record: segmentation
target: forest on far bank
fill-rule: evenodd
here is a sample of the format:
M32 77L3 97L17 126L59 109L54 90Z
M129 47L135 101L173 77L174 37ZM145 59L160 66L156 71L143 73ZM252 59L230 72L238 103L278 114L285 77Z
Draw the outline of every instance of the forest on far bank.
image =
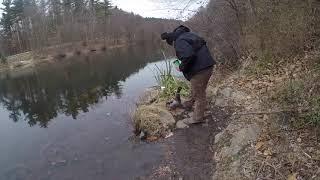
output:
M115 6L108 0L21 0L3 0L3 5L2 14L0 22L0 52L3 56L7 56L24 52L29 51L45 52L48 47L59 48L60 45L67 44L71 45L80 44L85 45L88 43L113 44L137 42L160 42L159 34L179 23L179 21L173 20L153 18L144 18L135 14L126 12Z

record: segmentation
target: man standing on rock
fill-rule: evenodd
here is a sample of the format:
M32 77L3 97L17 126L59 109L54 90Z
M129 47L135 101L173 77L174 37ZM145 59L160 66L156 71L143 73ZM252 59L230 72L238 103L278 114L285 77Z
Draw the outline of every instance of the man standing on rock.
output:
M168 32L161 34L161 39L166 41L169 45L173 45L176 52L177 58L181 61L181 65L178 67L183 74L186 79L191 82L191 99L183 104L186 109L192 109L193 104L195 104L195 110L194 114L192 118L186 120L186 123L191 124L204 122L205 118L205 110L207 105L206 98L206 90L208 82L212 74L213 68L215 62L211 55L209 50L206 45L206 41L195 33L190 32L190 29L186 27L181 25L172 32L168 33Z

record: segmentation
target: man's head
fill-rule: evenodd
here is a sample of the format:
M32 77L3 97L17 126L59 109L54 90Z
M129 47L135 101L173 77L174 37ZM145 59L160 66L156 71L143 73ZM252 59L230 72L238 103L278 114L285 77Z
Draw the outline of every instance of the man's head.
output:
M174 30L174 31L169 33L167 32L161 34L161 38L162 40L166 40L166 41L169 45L173 45L173 42L182 34L186 32L190 32L190 29L188 27L181 25Z

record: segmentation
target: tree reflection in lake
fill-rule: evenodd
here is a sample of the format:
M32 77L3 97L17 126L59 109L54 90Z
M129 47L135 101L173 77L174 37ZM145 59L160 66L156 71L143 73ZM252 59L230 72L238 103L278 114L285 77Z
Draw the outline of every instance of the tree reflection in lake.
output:
M8 76L0 80L0 102L10 113L9 118L15 122L23 120L28 122L30 126L38 125L47 129L49 121L61 114L72 116L75 120L80 112L88 112L90 106L99 103L103 98L107 98L113 95L120 98L122 94L121 85L121 81L124 81L127 77L145 67L148 62L159 60L161 59L161 52L155 55L154 50L156 47L150 46L136 47L132 47L115 49L108 51L104 54L94 54L88 57L83 57L79 56L56 63L49 66L39 68L32 73L17 77L12 77Z

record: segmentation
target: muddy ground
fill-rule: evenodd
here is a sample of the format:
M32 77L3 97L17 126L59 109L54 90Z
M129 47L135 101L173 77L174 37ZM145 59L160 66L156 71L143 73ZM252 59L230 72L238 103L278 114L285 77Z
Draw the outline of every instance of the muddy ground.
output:
M212 178L214 171L215 164L214 163L214 154L215 152L213 147L214 137L226 127L231 111L214 106L210 108L211 114L208 123L200 125L194 125L184 129L176 130L171 138L161 140L155 143L163 143L167 151L165 160L157 167L155 167L152 173L148 176L136 178L140 180L182 180L191 180L195 179L200 180L207 180Z

